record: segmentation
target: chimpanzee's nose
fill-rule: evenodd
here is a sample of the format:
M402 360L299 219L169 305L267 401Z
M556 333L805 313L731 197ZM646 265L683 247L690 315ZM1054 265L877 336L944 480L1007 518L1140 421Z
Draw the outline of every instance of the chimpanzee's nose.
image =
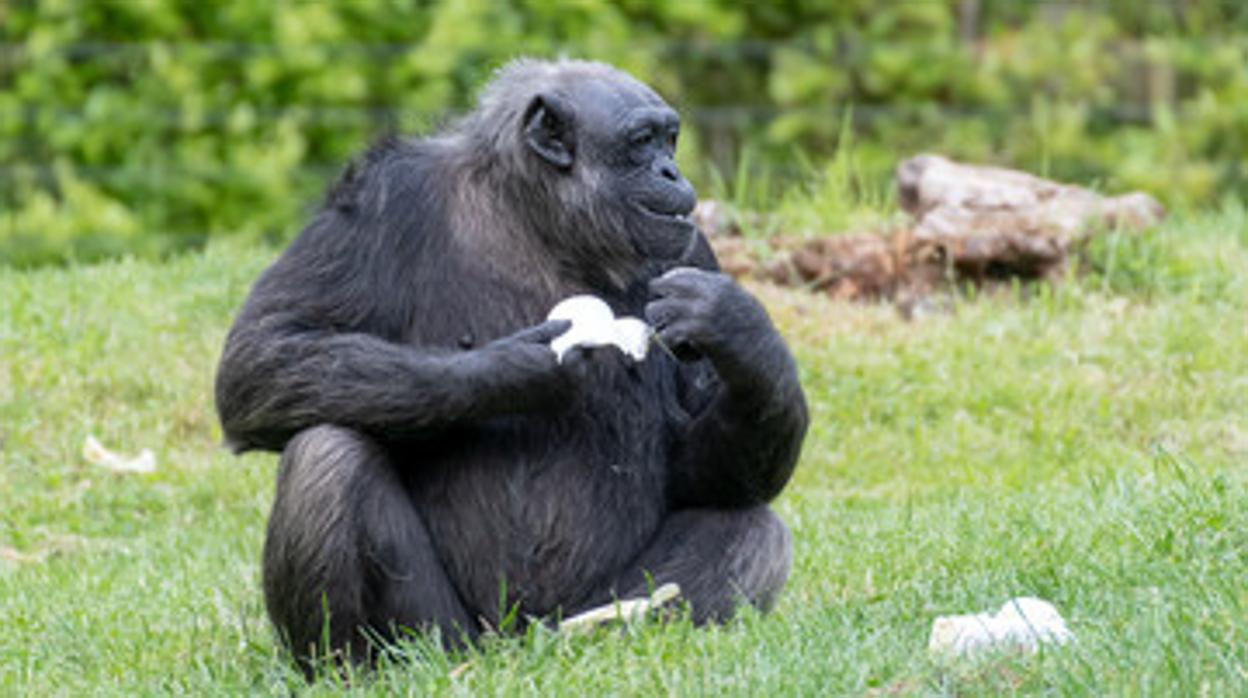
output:
M678 182L683 179L674 161L664 158L658 164L658 173L663 177L673 182Z

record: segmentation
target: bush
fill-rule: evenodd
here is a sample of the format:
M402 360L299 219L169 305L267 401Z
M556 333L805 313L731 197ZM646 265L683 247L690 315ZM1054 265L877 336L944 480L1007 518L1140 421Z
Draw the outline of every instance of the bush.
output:
M733 178L759 176L737 160L745 150L779 190L854 137L855 188L879 191L896 161L921 149L1012 164L1112 189L1143 188L1174 204L1200 204L1248 188L1242 161L1248 137L1248 11L1221 0L1157 3L906 2L819 0L780 3L515 0L354 0L348 3L292 3L52 0L25 2L0 6L0 260L20 266L125 253L154 254L195 246L212 234L287 239L348 157L384 131L426 131L470 105L474 91L496 66L517 54L588 56L615 63L652 83L684 111L689 130L680 155L695 182L719 193L742 189Z

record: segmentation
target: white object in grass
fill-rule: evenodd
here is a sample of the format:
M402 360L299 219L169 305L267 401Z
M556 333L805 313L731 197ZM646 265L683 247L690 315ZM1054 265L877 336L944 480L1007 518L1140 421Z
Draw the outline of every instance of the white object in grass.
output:
M1074 638L1060 614L1052 604L1036 598L1020 597L1006 602L995 615L986 613L937 617L934 621L929 642L929 651L960 655L969 655L992 649L1011 648L1032 652L1042 643L1062 644Z
M620 621L631 622L639 619L652 610L658 608L680 596L680 587L674 583L668 583L659 587L648 597L617 601L613 603L591 609L563 621L559 624L559 629L565 632L592 628L607 622L619 620Z
M616 318L608 305L598 297L590 295L576 295L561 301L548 314L548 320L568 320L573 324L566 332L553 340L550 345L560 363L568 351L576 346L616 346L636 361L644 360L654 331L642 320L631 317Z
M150 473L155 471L156 467L155 454L149 449L143 449L136 457L128 457L108 450L92 435L88 435L85 440L83 448L83 456L87 461L104 467L115 472L136 473Z

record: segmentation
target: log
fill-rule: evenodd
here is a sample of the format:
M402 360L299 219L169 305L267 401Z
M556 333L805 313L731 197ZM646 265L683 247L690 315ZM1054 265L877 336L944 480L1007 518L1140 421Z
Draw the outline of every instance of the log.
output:
M1052 278L1064 271L1071 247L1085 240L1089 235L1108 229L1139 230L1162 220L1165 212L1160 203L1146 194L1138 192L1119 197L1105 197L1086 188L1055 182L1021 171L997 167L961 164L937 155L919 155L898 165L896 179L901 207L915 218L912 232L915 243L939 245L959 277L979 282L1015 278L1030 280Z
M1138 192L1109 198L1086 188L1056 182L1017 170L959 163L938 155L921 155L900 163L896 175L900 204L913 219L908 225L882 232L800 238L777 236L766 239L767 252L762 259L740 237L740 227L731 217L731 209L712 201L699 204L697 221L712 229L711 241L729 274L762 278L785 286L800 286L838 298L866 300L921 297L951 282L985 284L1023 280L1055 280L1063 274L1072 251L1090 236L1108 230L1137 231L1163 220L1166 210L1151 196Z

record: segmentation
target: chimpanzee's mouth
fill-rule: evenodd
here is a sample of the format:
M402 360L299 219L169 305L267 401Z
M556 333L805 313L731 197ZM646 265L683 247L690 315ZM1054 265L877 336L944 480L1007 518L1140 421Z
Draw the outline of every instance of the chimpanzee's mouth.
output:
M641 203L637 203L636 206L646 217L660 220L671 223L677 223L685 226L692 225L691 211L681 212L668 212L653 208Z

